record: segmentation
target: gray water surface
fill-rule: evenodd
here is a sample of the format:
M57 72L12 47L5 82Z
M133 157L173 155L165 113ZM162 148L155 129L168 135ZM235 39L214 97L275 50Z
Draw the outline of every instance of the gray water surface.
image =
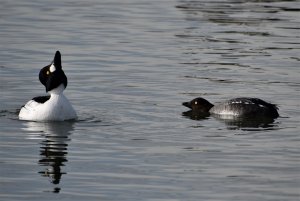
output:
M263 201L299 200L300 196L300 110L299 106L300 94L300 50L299 1L281 1L277 0L253 1L238 0L198 1L171 0L157 1L135 0L114 1L78 0L53 1L19 0L2 0L0 8L0 161L0 199L8 201L25 200L129 200L165 201L196 200L230 201L234 200ZM65 94L72 103L80 118L75 122L45 123L18 121L18 109L33 97L46 94L38 79L39 70L51 62L57 49L62 52L62 64L69 81ZM258 97L276 104L279 108L280 117L265 124L244 124L217 119L213 117L198 119L183 115L186 110L180 103L201 96L213 103L240 96Z

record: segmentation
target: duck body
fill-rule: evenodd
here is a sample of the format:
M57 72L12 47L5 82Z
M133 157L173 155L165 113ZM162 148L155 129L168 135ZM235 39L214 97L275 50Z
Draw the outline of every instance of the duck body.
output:
M74 109L67 98L65 97L63 93L55 94L57 93L51 93L51 95L49 96L36 97L26 103L21 109L19 115L19 119L21 120L36 121L63 121L67 120L76 119L77 115ZM58 88L62 88L63 86L62 85Z
M267 102L258 98L253 98L243 97L231 99L220 103L216 105L213 105L203 98L199 97L200 98L196 98L189 102L184 102L183 105L189 108L194 112L202 114L211 114L223 118L234 117L232 118L241 117L253 117L272 118L276 118L279 116L276 105Z
M40 82L45 86L46 90L50 95L48 96L42 96L36 97L26 103L21 109L19 113L19 120L38 121L63 121L67 120L76 119L77 115L74 109L68 99L64 96L63 92L67 85L67 78L64 73L61 67L61 58L60 53L58 50L55 55L54 60L51 64L41 69L39 76Z

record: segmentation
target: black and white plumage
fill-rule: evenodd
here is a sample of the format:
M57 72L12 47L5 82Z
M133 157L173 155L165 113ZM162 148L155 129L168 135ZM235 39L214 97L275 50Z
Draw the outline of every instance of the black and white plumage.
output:
M250 98L244 97L231 99L215 105L212 104L203 98L199 97L194 99L189 102L184 102L183 105L189 108L194 112L205 115L214 114L212 115L217 115L220 117L257 117L276 118L279 116L276 105L272 104L260 99L256 98Z
M44 96L36 97L26 103L21 109L19 115L19 120L40 121L61 121L75 119L77 118L77 114L68 100L64 95L63 92L67 85L67 77L62 69L61 62L61 55L59 51L57 51L51 64L46 66L40 70L39 77L40 82L45 86L46 90L50 95L48 96Z

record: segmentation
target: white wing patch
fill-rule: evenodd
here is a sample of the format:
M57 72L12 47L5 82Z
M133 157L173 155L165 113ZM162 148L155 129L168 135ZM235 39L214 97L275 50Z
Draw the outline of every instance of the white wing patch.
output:
M242 104L244 102L240 101L232 101L231 104Z
M35 110L35 108L39 105L41 105L41 103L39 103L33 100L31 100L26 103L26 104L23 108L27 109L25 110L31 110L29 111L34 110Z
M233 101L229 103L232 104L245 104L247 105L252 104L256 104L250 101L245 101L239 100L241 101Z

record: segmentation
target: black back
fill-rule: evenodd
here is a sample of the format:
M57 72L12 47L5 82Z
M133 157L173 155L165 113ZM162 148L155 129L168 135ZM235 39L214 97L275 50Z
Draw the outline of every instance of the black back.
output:
M236 98L229 100L214 107L214 111L223 110L223 108L227 108L228 110L237 111L242 116L249 117L253 116L251 117L257 116L257 117L261 116L273 118L277 118L279 115L277 110L278 110L277 106L274 104L272 104L258 98L239 97L241 98Z
M50 96L38 96L40 97L35 97L31 100L35 100L33 101L40 103L44 103L50 99Z

